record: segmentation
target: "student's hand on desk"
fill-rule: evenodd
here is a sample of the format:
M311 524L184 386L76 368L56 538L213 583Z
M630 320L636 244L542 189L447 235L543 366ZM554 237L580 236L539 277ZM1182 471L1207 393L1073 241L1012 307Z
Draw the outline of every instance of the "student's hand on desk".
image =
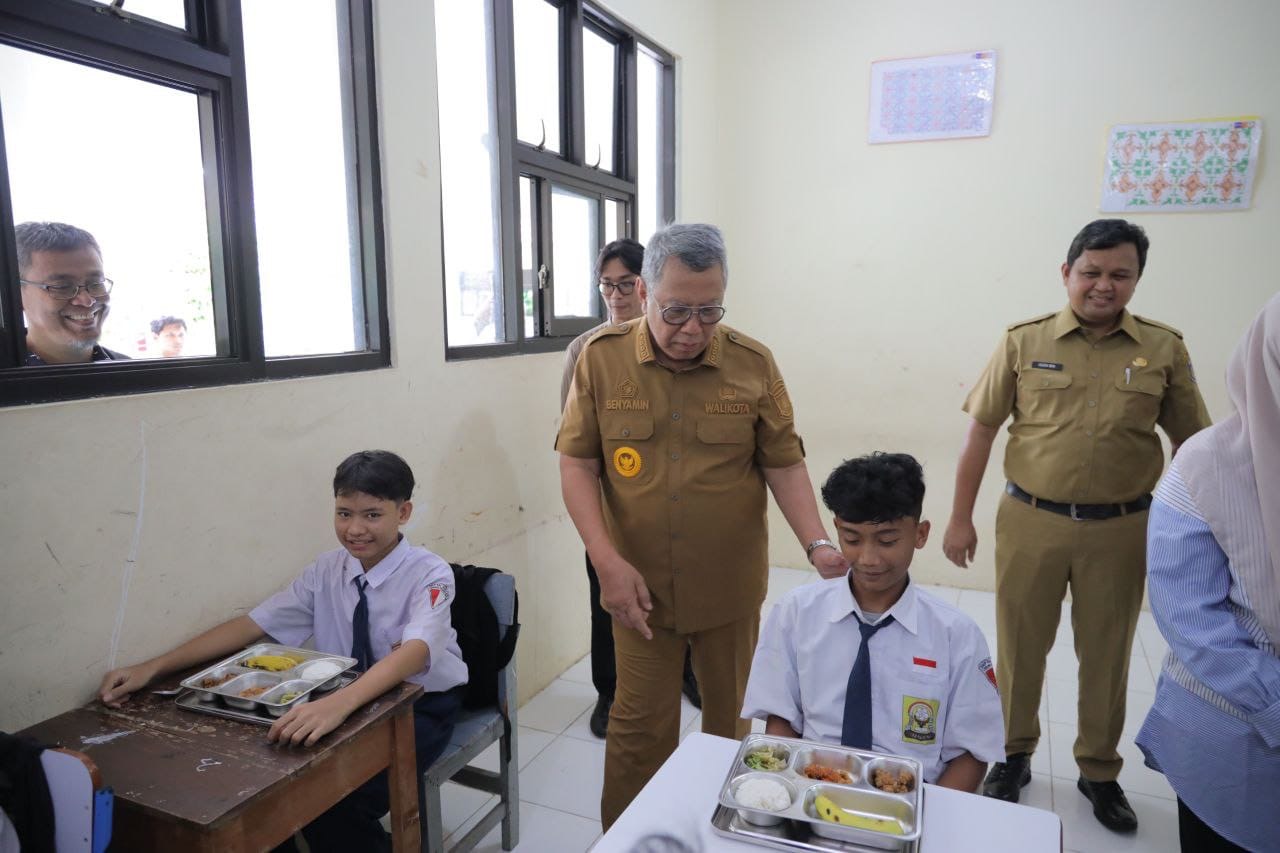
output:
M134 666L113 670L105 675L99 687L99 698L102 703L113 708L119 708L130 694L147 686L157 675L156 668L145 664L139 664Z
M652 639L652 633L647 624L647 619L652 607L650 594L640 573L626 561L620 557L606 566L596 565L601 591L601 605L612 617L625 627L637 631L647 639Z
M340 691L323 698L303 703L294 707L271 726L267 738L269 742L278 742L284 745L299 745L312 746L322 737L336 728L348 717L351 711Z
M971 521L964 521L952 519L949 523L944 534L943 543L944 554L954 564L962 568L967 568L968 561L972 561L976 552L977 538L976 530Z

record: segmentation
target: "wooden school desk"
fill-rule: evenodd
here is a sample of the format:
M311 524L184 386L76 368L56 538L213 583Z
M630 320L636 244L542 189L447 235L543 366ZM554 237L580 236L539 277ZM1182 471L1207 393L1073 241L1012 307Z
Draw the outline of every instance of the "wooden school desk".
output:
M404 683L363 707L313 747L283 747L266 742L267 727L179 709L171 696L155 696L145 690L131 696L121 709L110 709L95 701L21 731L45 744L67 747L87 754L99 768L103 782L115 789L113 849L133 851L237 851L270 850L384 768L389 768L390 805L394 851L401 853L420 850L420 840L412 706L423 691L420 685ZM151 685L150 690L174 686L189 673L181 673Z

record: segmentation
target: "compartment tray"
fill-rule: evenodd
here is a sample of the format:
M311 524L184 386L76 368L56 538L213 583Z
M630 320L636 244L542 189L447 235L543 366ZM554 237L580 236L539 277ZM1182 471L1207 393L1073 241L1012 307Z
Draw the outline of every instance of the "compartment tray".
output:
M743 820L734 808L718 805L711 818L712 829L716 834L738 841L789 851L810 851L846 853L883 853L883 848L866 847L849 842L825 838L812 833L806 823L786 819L778 826L762 827L753 825ZM903 844L899 849L908 853L919 853L919 838ZM917 813L917 821L922 820L924 798Z
M245 711L212 703L199 701L198 691L188 688L176 697L175 704L182 709L269 727L280 718L252 711ZM356 674L345 673L340 676L339 684L334 690L343 688L355 680Z

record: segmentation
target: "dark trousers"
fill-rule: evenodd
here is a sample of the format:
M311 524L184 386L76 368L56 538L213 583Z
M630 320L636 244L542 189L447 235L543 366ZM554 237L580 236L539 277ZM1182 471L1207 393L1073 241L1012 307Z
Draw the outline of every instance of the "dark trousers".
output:
M1185 853L1247 853L1245 848L1238 846L1222 837L1206 824L1179 798L1178 802L1179 832L1181 850Z
M585 557L590 593L591 631L590 649L592 662L592 682L600 698L612 699L615 694L617 677L612 622L611 616L601 605L601 591L598 576L589 556ZM684 679L689 682L694 681L691 652L686 650L684 669Z
M352 851L392 851L391 838L379 821L390 809L388 772L384 769L301 830L312 853L348 853ZM419 814L426 814L422 799L421 778L426 768L439 757L448 743L460 708L464 686L442 693L427 693L414 703L414 724L419 806ZM274 853L296 853L296 847L291 839L275 849Z

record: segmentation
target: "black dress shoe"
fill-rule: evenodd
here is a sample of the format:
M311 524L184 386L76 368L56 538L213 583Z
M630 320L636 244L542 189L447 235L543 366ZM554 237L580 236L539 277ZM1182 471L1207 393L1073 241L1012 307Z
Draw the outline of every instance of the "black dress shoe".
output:
M596 736L600 738L606 738L609 716L613 702L613 697L600 696L589 719L589 730Z
M1121 788L1116 781L1095 782L1079 777L1077 785L1078 789L1093 803L1093 812L1098 821L1110 830L1117 832L1132 832L1136 830L1138 821Z
M684 673L682 681L682 691L684 695L695 708L701 710L702 703L697 682L692 671L687 669Z
M1031 777L1029 753L1018 753L1007 756L1006 762L994 764L983 784L982 795L1014 803L1018 802L1020 795L1020 789L1028 784Z

